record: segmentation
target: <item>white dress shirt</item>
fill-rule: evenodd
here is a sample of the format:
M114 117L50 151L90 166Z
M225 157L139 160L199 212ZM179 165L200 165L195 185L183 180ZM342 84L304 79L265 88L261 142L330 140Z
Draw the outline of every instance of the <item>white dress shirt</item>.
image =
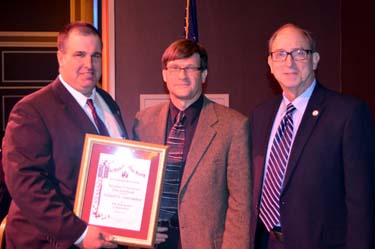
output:
M116 138L122 138L121 126L119 125L110 109L104 100L97 92L95 88L94 88L90 97L87 97L75 89L65 82L61 75L59 75L59 78L62 83L78 103L82 108L88 116L97 129L91 110L87 104L87 99L92 99L94 106L99 117L105 125L108 131L110 136Z

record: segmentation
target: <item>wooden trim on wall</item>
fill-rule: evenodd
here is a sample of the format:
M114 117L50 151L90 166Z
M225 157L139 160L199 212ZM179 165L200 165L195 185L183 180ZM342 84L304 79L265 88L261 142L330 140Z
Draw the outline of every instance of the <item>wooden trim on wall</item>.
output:
M81 21L93 22L93 1L91 0L70 0L70 21L72 22L80 20Z
M58 33L56 29L56 32L0 32L0 47L55 47ZM93 22L93 0L70 0L70 21L75 21L80 20L84 21Z
M0 47L55 47L56 45L56 38L58 33L56 32L0 32Z
M102 76L102 88L111 94L112 97L115 98L115 39L114 30L115 26L114 21L114 0L102 0L102 28L103 50L103 54L102 61L103 65Z

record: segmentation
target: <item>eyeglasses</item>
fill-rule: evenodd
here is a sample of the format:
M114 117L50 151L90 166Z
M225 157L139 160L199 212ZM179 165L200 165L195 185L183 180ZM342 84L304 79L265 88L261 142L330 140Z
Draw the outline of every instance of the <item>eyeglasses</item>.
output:
M175 66L171 66L166 68L171 74L177 74L182 70L186 73L188 74L192 74L197 72L201 70L201 68L200 67L192 66L183 67Z
M295 61L301 61L307 59L308 54L314 52L311 50L300 49L296 49L289 52L282 50L271 52L270 53L270 54L272 61L278 62L282 62L285 61L288 55L291 55L291 58Z

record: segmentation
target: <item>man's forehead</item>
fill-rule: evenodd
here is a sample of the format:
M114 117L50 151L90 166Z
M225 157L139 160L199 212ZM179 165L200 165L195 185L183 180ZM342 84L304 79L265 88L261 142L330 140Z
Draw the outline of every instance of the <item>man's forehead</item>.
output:
M189 57L184 58L180 58L172 60L170 60L166 63L169 64L186 64L198 62L200 61L200 57L198 53L195 53Z
M96 37L93 35L75 35L68 37L68 38L65 43L65 48L70 50L81 51L86 51L88 50L90 46L87 46L87 43L85 42L84 41L85 38L92 37ZM97 49L96 47L97 52L101 52L100 43L100 41L97 41Z
M284 46L288 46L298 48L306 46L309 43L307 39L300 30L293 28L286 28L284 29L279 31L277 35L273 41L271 45L273 49L278 48Z

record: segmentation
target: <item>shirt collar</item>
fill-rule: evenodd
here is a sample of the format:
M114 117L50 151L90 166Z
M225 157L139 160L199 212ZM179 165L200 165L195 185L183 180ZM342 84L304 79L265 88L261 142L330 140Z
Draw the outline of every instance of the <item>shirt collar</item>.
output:
M88 98L92 98L95 103L96 89L97 88L94 88L90 97L87 97L69 85L63 78L61 74L59 75L59 79L65 87L74 98L79 104L83 108L86 104Z
M302 110L304 111L311 96L314 89L316 85L316 79L314 79L314 80L310 86L301 94L295 99L292 102L293 104L297 110ZM286 107L290 102L283 93L283 102L284 108L286 111Z
M192 123L193 122L198 118L203 105L203 99L204 101L203 94L197 99L197 100L186 109L184 111L186 119L185 123L186 122ZM170 100L170 107L169 105L170 115L170 120L172 123L173 124L175 120L177 115L180 111Z

